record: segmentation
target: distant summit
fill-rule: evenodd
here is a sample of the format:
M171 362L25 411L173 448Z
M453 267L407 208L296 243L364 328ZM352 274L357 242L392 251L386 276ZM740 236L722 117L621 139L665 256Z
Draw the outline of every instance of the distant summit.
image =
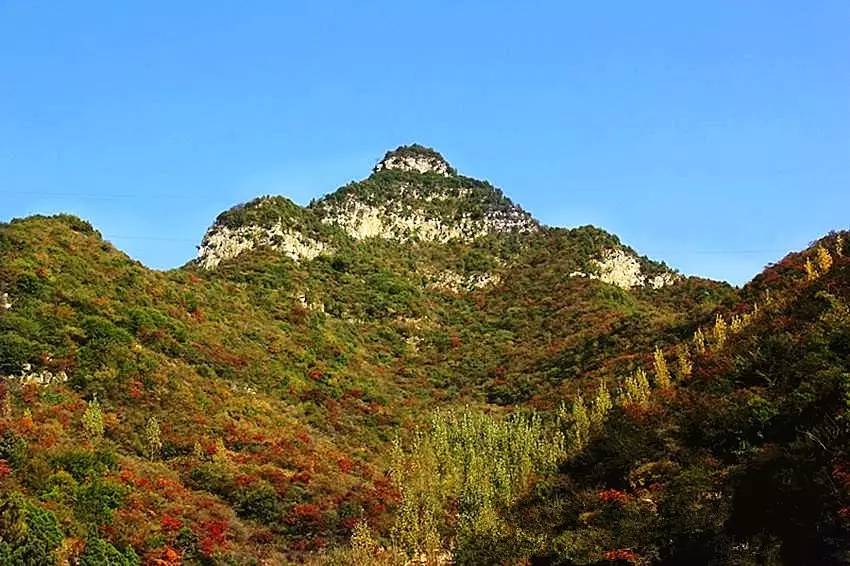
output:
M259 248L271 249L297 262L335 254L363 240L390 241L395 245L446 244L456 251L457 245L487 248L479 253L493 265L506 265L517 261L519 251L533 248L546 239L569 242L568 265L563 277L597 279L623 288L644 287L659 288L676 282L680 277L665 266L642 257L608 233L587 227L570 230L545 227L491 183L459 174L438 151L418 144L399 147L386 153L367 178L345 185L302 208L283 196L261 197L222 213L206 233L199 247L196 263L204 269L215 269L223 262ZM493 273L475 273L476 281L494 281Z
M440 153L431 148L416 144L400 146L394 150L388 151L380 162L374 167L373 171L378 172L384 170L394 170L423 173L436 173L444 176L455 175L456 171L443 157Z

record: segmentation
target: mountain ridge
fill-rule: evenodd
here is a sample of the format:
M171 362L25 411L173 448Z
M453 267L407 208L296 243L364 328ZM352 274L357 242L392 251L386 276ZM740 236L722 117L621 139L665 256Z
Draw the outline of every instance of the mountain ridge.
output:
M207 270L196 262L165 272L148 269L110 244L88 223L70 215L34 216L0 225L0 533L0 563L29 552L33 563L92 562L96 552L119 564L304 563L358 564L345 549L353 532L353 551L369 550L362 562L449 552L458 564L493 563L506 556L548 564L673 561L755 563L772 553L841 552L842 516L850 516L850 489L841 491L850 462L841 430L850 316L850 266L841 246L846 233L832 234L770 266L743 289L698 277L681 277L671 284L619 286L605 281L597 263L605 250L627 249L639 264L645 282L668 271L625 246L617 236L591 226L491 233L468 239L353 237L345 228L281 197L268 197L218 216L223 229L269 228L333 244L312 258L292 259L277 240L249 246ZM356 183L335 197L381 198L404 182L439 188L459 175L391 169L375 172L376 183ZM766 465L776 473L756 494L799 523L805 536L795 543L795 530L736 503ZM397 470L410 457L431 479L410 483ZM477 467L476 439L488 439L485 470ZM784 491L783 477L792 477L806 499ZM446 450L438 467L427 453L428 446ZM386 552L364 543L364 527ZM511 459L524 451L539 468ZM590 413L593 432L576 428Z
M220 262L257 247L271 247L294 260L311 259L330 252L342 237L337 228L354 240L377 237L400 241L417 240L446 243L452 240L471 241L488 236L528 235L554 229L543 225L491 184L460 175L436 150L413 143L390 151L374 166L372 175L361 181L355 181L300 207L285 197L266 196L238 205L219 215L202 240L196 261L203 269L214 269ZM572 272L570 276L596 278L626 288L648 285L656 289L673 283L681 277L661 264L652 264L618 243L611 247L599 250L592 262ZM643 273L648 267L651 275Z

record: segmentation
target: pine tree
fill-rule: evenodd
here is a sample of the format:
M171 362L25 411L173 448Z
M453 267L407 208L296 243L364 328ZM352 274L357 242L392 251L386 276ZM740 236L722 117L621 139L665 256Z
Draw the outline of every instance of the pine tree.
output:
M724 317L718 313L715 320L715 324L713 329L714 347L719 350L723 347L726 341L728 327Z
M158 458L162 449L161 432L159 424L156 417L150 416L147 421L144 430L145 446L146 454L150 460L154 460Z
M690 358L690 353L687 344L682 343L679 347L677 351L678 371L680 379L683 380L691 376L693 368L692 362Z
M804 267L806 273L806 277L807 281L812 281L816 279L819 275L814 265L811 260L811 258L807 258Z
M655 373L655 379L657 387L663 390L669 388L671 383L670 375L666 360L663 352L657 345L654 352L654 361L653 361Z
M85 435L90 441L94 441L98 440L102 437L104 430L103 414L100 405L95 396L92 400L88 402L86 409L81 420Z
M817 261L820 273L822 274L828 272L832 266L833 262L832 257L827 249L820 244L817 248Z

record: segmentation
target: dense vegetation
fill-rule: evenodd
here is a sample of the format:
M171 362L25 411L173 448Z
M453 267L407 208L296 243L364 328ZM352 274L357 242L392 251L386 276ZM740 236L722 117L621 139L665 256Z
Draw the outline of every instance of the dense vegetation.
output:
M192 264L170 272L152 272L112 247L87 223L71 216L32 217L0 226L0 330L0 564L156 564L403 563L411 558L460 564L839 563L850 561L850 462L847 415L850 384L850 266L837 233L765 270L744 289L690 277L662 289L624 289L568 273L587 271L602 249L622 246L615 236L592 227L488 235L469 242L354 240L321 222L321 214L272 196L226 212L217 221L231 228L277 222L334 240L331 252L299 263L269 249L254 249L205 272ZM510 207L511 203L487 184L462 177L383 171L328 198L388 198L399 184L459 189L448 218L471 202ZM488 275L490 285L447 284L446 273L460 280ZM645 273L661 272L665 266L641 258Z

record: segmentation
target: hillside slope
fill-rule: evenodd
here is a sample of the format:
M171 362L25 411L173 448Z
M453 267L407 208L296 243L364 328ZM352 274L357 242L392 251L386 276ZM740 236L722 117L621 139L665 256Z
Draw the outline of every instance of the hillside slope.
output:
M364 521L387 542L409 500L397 478L387 473L398 457L391 445L398 436L406 447L437 408L467 410L493 418L537 410L549 424L560 403L582 393L589 399L603 380L615 391L625 374L650 363L655 346L670 351L721 312L730 312L764 293L760 278L742 292L722 283L680 276L662 264L641 257L615 236L591 226L568 229L543 226L488 183L459 175L439 154L419 145L390 151L370 175L302 208L283 197L264 197L222 213L204 237L196 260L172 272L152 272L114 248L85 222L69 216L33 217L0 225L0 371L3 376L0 420L1 532L14 533L0 541L0 557L35 561L65 558L90 563L110 554L115 561L157 563L284 563L322 554L329 547L343 547L356 523ZM646 544L637 554L649 557L671 550ZM695 360L695 375L709 370L714 358ZM581 469L583 486L598 485L598 477ZM547 541L558 523L550 521L538 533ZM443 533L447 546L457 545L450 523ZM528 501L538 514L548 512L546 503ZM530 557L540 549L514 544Z

